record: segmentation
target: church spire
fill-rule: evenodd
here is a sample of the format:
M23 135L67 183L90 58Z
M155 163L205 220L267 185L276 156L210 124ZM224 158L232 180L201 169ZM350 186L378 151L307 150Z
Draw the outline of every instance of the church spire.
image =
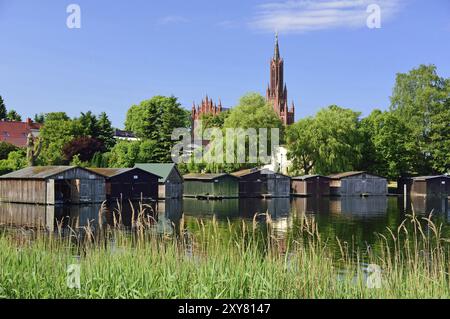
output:
M278 31L275 36L275 45L274 56L274 60L278 61L280 57L279 45L278 40Z
M278 33L276 33L275 38L275 42L274 55L270 63L270 82L269 87L267 91L267 99L272 105L273 103L273 108L280 118L285 125L289 125L294 123L294 112L295 112L293 108L290 109L287 99L288 93L287 87L284 81L284 62L280 54L279 44Z

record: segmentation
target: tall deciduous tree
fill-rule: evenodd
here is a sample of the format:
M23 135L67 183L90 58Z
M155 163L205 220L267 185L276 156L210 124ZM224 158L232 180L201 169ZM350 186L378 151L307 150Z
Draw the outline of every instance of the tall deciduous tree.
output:
M151 140L143 140L139 141L120 141L114 146L109 155L109 167L133 167L137 163L141 163L154 162L158 160L155 157L155 149L158 147L156 142Z
M241 98L239 104L230 111L224 122L224 128L242 128L244 129L253 128L257 129L262 128L272 129L270 128L279 128L281 132L284 130L283 124L273 109L260 94L254 93L249 93Z
M128 111L125 125L126 129L135 132L139 138L154 141L157 146L154 151L159 162L171 161L171 149L175 142L171 140L173 129L189 127L190 123L190 114L180 106L176 97L155 96L152 99L144 101L137 105L132 106Z
M256 145L260 151L265 151L267 155L270 155L272 151L271 147L271 129L279 129L279 142L284 143L284 126L280 119L273 109L259 93L250 93L245 95L240 99L239 104L230 111L224 122L224 131L223 133L225 144L232 143L227 138L227 129L255 129L257 134L259 134L261 129L267 129L267 145ZM255 166L256 163L241 164L237 163L224 165L224 171L230 171ZM221 167L213 164L207 166L207 169L213 172L221 171ZM246 154L251 149L250 140L246 137ZM261 150L260 147L264 147L265 149Z
M288 156L292 161L292 166L295 174L303 174L307 175L311 173L315 166L316 161L318 157L318 148L315 142L313 143L315 136L315 119L311 117L302 119L287 129L286 137L288 149Z
M362 138L358 127L359 123L359 113L333 105L318 112L315 117L301 121L289 129L288 138L288 147L290 159L297 165L294 169L301 170L307 174L312 172L327 175L333 173L352 170L357 166L362 156Z
M71 120L65 112L58 112L56 113L50 113L45 115L45 124L40 132L40 136L42 145L41 154L39 161L41 164L48 165L57 165L64 164L65 160L62 150L65 144L66 144L75 138L81 136L80 134L83 130L80 126L79 122Z
M396 82L391 99L391 111L410 129L409 142L418 145L417 152L413 161L414 165L413 169L413 173L428 174L432 171L439 172L445 172L449 169L445 159L450 154L445 151L443 153L441 147L447 145L449 140L448 129L449 118L448 111L448 100L450 96L450 79L446 79L439 76L434 65L422 65L417 68L407 73L397 75Z
M379 110L375 110L366 118L362 120L360 127L364 141L363 148L363 157L360 164L359 169L369 171L394 180L400 176L410 172L413 166L414 155L417 151L417 145L408 139L411 134L409 127L404 124L400 119L390 112L383 112Z

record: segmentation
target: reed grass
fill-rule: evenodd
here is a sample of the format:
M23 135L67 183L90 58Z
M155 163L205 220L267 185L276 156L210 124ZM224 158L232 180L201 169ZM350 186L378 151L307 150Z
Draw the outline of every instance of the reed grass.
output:
M358 298L450 298L449 279L449 240L442 237L442 226L435 225L431 218L420 218L414 215L410 216L396 229L389 229L388 236L380 234L377 245L363 249L337 239L322 238L319 230L313 219L304 215L297 216L298 220L295 235L280 239L273 233L271 216L255 216L255 220L239 223L229 223L224 227L215 220L190 219L189 229L185 228L186 222L182 222L178 232L165 234L155 230L155 221L144 213L146 208L142 206L131 229L125 229L117 217L113 226L94 227L90 225L80 230L65 230L58 226L58 231L50 233L39 230L4 230L0 236L0 298L222 298L261 298L265 299L286 298L337 298L341 299ZM81 268L81 289L70 289L67 285L67 266L78 262ZM377 264L381 269L381 288L370 289L367 285L367 275L364 269L370 264Z

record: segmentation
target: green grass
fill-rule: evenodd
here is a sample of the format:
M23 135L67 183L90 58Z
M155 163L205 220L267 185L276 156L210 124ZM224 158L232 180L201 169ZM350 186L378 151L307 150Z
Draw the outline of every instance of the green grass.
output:
M0 235L0 298L269 298L449 298L449 241L441 237L440 228L428 220L420 220L413 215L388 237L380 236L378 244L370 249L359 249L348 243L333 241L339 248L337 254L329 239L322 239L313 219L301 215L293 237L278 240L273 234L270 217L264 222L228 223L228 227L220 227L216 220L189 220L189 232L182 227L177 235L156 235L153 224L140 218L132 232L118 226L97 230L96 235L88 226L84 231L83 240L73 231L71 235L51 234L39 231L7 230ZM361 262L378 264L382 269L382 289L367 289L364 273L361 266ZM66 267L74 262L74 256L78 256L81 267L81 289L68 289L66 282Z

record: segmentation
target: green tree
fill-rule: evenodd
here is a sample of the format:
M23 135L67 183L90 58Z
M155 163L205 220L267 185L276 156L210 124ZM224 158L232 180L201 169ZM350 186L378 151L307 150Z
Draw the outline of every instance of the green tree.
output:
M268 134L267 139L268 146L263 146L267 149L261 151L266 151L269 156L272 150L270 149L271 141L271 129L280 129L279 142L284 143L284 126L278 116L270 105L259 93L250 93L245 95L240 99L239 104L230 111L224 122L224 130L223 134L225 143L230 143L226 139L226 131L228 128L239 129L255 129L257 134L259 133L259 129L267 129ZM228 164L224 165L223 170L227 172L255 166L254 162L247 164ZM213 172L221 171L221 168L216 165L208 165ZM246 138L246 150L250 150L250 142L248 138ZM258 144L258 151L260 151Z
M359 125L359 113L333 105L325 109L320 110L315 117L303 120L293 126L288 132L288 155L295 165L294 170L300 170L304 173L315 173L327 175L338 172L353 170L358 164L362 156L362 140L358 125Z
M155 157L160 162L166 162L171 160L171 150L175 142L171 140L173 130L177 128L182 128L189 127L190 123L190 117L189 112L181 108L176 97L155 96L152 99L144 101L137 105L132 106L128 111L125 126L126 130L132 131L140 138L150 140L157 142L157 146L155 150Z
M327 174L353 170L357 165L362 157L361 152L362 147L360 131L358 129L360 113L334 105L318 112L316 119L316 137L318 152L318 157L315 164L316 173Z
M17 170L24 168L27 166L26 152L22 149L21 149L8 153L8 158L3 160L0 160L0 175L1 175Z
M8 158L9 153L19 150L19 148L14 145L11 144L6 142L0 142L0 160L4 160Z
M81 129L80 135L83 136L93 137L97 137L99 133L98 129L98 125L97 118L91 111L89 111L85 113L82 112L80 117L75 119L78 123Z
M429 135L430 141L431 165L434 172L441 174L446 173L450 173L450 97L445 102L436 106L439 108L431 117L431 122Z
M105 112L103 112L98 116L97 123L97 136L94 137L98 138L101 142L102 141L107 150L109 150L114 146L116 142L114 138L114 132L115 132L111 122Z
M45 115L45 124L41 130L40 135L42 146L41 154L39 159L39 163L45 165L61 165L65 163L64 155L62 151L64 146L76 137L81 137L84 131L79 122L72 120L63 112L59 112L55 113L50 113Z
M414 155L417 151L417 146L408 139L411 134L410 129L396 116L390 112L382 112L379 110L374 110L368 117L362 120L360 127L364 142L363 147L363 157L360 165L360 169L388 177L393 180L404 174L411 171L414 159Z
M110 155L112 153L106 152L107 153L98 152L96 153L95 153L91 161L90 165L91 167L100 168L105 168L109 167Z
M157 142L150 140L143 140L139 141L120 141L114 146L109 155L109 167L134 167L135 163L140 163L155 162L155 150L157 147Z
M224 125L226 120L230 113L230 111L225 111L218 114L219 115L207 114L202 114L200 118L202 120L202 124L204 129L209 128L222 128Z
M0 96L0 120L2 120L6 119L7 113L6 105L5 104L3 99L1 95Z
M14 121L21 122L22 120L21 116L14 110L10 110L10 112L9 110L6 116L6 119L10 121Z
M115 143L114 134L114 130L111 122L105 112L100 113L100 115L96 116L90 111L89 111L85 113L81 112L81 116L73 120L78 122L78 124L81 129L82 130L78 133L82 136L90 137L95 138L101 141L109 151L113 147Z
M81 160L79 155L75 155L70 162L71 167L72 166L83 167L88 167L90 166L90 162L84 161Z
M292 165L295 174L302 175L307 175L311 173L315 166L316 161L318 157L318 149L316 143L313 143L315 136L315 118L309 117L301 120L287 128L286 136L287 135L288 156L292 161Z
M282 133L284 128L282 123L278 116L273 109L259 93L249 93L241 98L238 105L230 111L224 122L224 128L244 128L242 129L254 128L258 130L260 128L265 128L269 129L274 128L279 128Z
M412 173L424 174L428 174L432 172L442 172L449 171L445 159L450 153L434 148L447 145L449 139L447 126L449 122L447 102L449 98L450 90L450 80L440 77L437 73L436 65L422 65L404 74L397 74L396 82L391 99L391 105L390 110L409 128L410 132L408 137L409 143L413 143L417 145L417 152L413 161L414 166Z
M34 122L37 123L44 124L45 120L45 114L41 113L37 114L35 114L34 118Z

